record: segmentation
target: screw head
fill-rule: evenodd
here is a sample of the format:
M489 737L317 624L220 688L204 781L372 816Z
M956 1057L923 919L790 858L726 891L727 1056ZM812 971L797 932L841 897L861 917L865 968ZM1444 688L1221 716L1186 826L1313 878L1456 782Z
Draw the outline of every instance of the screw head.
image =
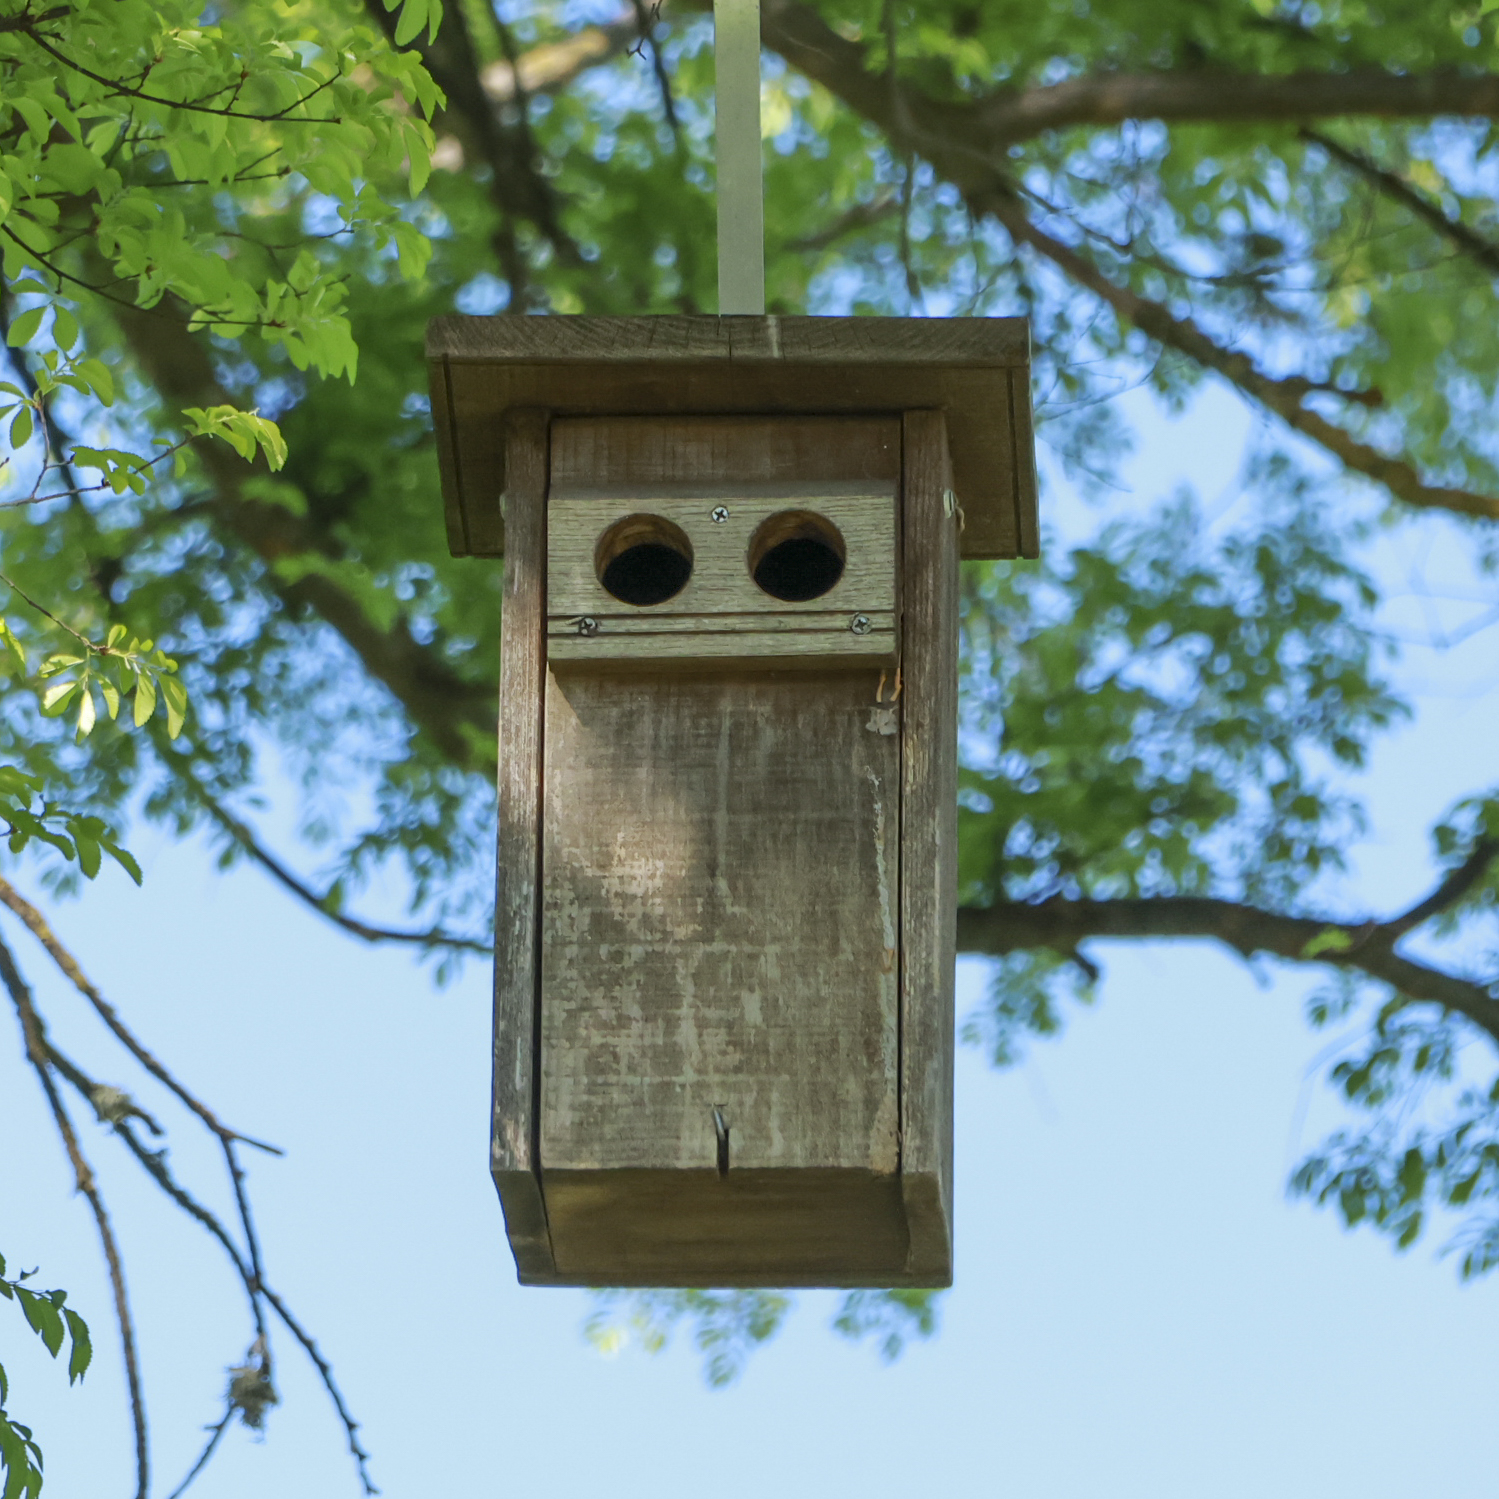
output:
M591 637L596 635L599 630L599 622L595 617L583 616L577 619L575 627L579 636Z
M867 635L872 630L872 622L866 614L858 614L852 617L849 627L852 633L859 636Z
M722 505L717 505L711 512L711 518L714 523L723 523L727 521L730 513L727 507Z

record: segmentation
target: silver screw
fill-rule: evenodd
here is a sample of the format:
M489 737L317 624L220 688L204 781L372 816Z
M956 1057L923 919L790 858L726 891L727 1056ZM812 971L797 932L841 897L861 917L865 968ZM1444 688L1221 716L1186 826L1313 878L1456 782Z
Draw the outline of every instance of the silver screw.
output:
M713 508L711 512L711 518L714 523L725 523L729 518L729 511L726 506L720 505Z
M863 614L856 614L850 622L850 629L853 634L860 636L867 635L872 630L872 623L868 616Z
M591 637L597 634L599 630L599 622L595 617L583 616L576 620L576 630L580 636Z

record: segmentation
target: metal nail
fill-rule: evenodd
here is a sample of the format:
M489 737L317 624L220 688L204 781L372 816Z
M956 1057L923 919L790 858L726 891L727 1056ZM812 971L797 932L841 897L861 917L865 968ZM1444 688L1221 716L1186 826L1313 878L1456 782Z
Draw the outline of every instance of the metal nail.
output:
M717 1170L720 1177L726 1177L729 1170L730 1129L723 1112L721 1105L713 1105L711 1111L716 1137Z

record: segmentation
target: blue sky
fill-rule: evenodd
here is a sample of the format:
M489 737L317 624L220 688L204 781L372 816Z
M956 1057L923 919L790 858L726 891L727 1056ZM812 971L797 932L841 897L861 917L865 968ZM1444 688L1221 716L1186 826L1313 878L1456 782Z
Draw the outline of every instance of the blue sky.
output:
M835 1297L807 1294L785 1330L726 1392L707 1391L691 1346L602 1357L583 1339L584 1293L517 1288L486 1166L489 977L477 963L445 990L401 953L363 948L289 902L253 869L218 875L207 850L146 832L133 840L148 870L143 893L112 874L54 914L60 933L131 1021L230 1123L289 1152L250 1161L271 1278L310 1324L338 1372L387 1496L572 1495L810 1496L832 1494L1154 1499L1496 1494L1491 1431L1499 1377L1499 1302L1492 1282L1463 1288L1430 1240L1404 1255L1283 1194L1291 1165L1338 1117L1313 1062L1329 1044L1300 1018L1309 977L1250 971L1203 945L1095 948L1108 973L1099 1006L1003 1075L959 1052L956 1282L938 1336L890 1366L827 1331ZM74 1196L30 1079L9 1050L0 1053L4 1252L69 1291L97 1330L98 1364L73 1392L0 1310L0 1350L13 1379L13 1412L36 1426L48 1452L48 1495L81 1499L123 1491L129 1458L116 1344L85 1208ZM249 1334L207 1236L152 1199L101 1129L85 1121L130 1258L163 1495L191 1462ZM1493 781L1499 702L1475 691L1494 670L1492 630L1453 653L1413 652L1404 674L1421 688L1417 722L1380 745L1366 788L1376 821L1343 898L1395 910L1429 888L1425 827L1458 793ZM283 1398L260 1442L236 1428L194 1492L204 1499L358 1494L337 1423L302 1360L284 1337L277 1346ZM1210 505L1226 501L1249 421L1231 398L1211 393L1170 424L1136 403L1143 436L1117 504L1134 508L1191 481ZM6 934L44 999L57 1037L112 1081L126 1082L77 1000L12 924ZM178 1125L172 1160L183 1175L208 1181L213 1159ZM1053 490L1054 515L1071 531L1097 517ZM960 1013L981 994L983 965L960 965ZM1460 546L1439 540L1429 571L1460 570Z

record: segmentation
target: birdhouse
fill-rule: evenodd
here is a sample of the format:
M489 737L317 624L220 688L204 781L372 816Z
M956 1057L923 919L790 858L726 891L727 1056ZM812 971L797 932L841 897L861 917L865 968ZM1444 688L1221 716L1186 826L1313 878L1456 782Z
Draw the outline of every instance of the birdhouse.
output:
M431 324L427 345L450 544L456 555L505 558L501 642L493 1169L521 1282L552 1285L939 1286L951 1281L958 559L1037 555L1027 329L1022 319L447 317Z

